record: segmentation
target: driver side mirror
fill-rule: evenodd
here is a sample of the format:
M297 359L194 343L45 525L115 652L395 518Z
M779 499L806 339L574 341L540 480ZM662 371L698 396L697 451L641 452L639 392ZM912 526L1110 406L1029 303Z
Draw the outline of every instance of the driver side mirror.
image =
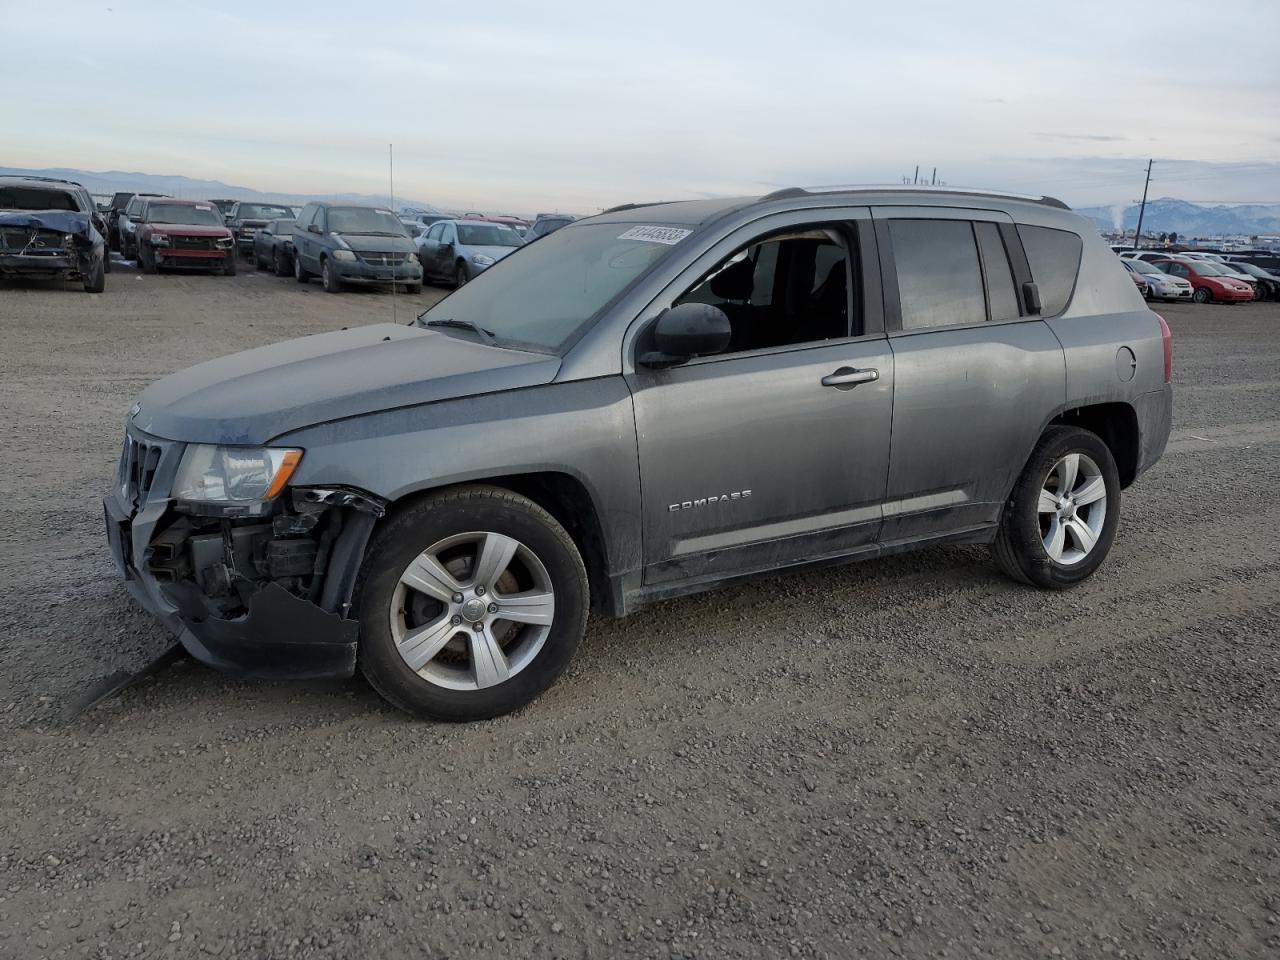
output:
M683 303L664 311L659 317L653 329L653 341L656 351L646 353L639 358L639 363L647 367L664 368L683 363L696 356L709 355L722 352L730 343L732 332L730 321L723 311L712 305L700 303Z
M313 233L318 235L323 233L322 232L321 228L318 224L312 223L308 224L306 228L308 232Z

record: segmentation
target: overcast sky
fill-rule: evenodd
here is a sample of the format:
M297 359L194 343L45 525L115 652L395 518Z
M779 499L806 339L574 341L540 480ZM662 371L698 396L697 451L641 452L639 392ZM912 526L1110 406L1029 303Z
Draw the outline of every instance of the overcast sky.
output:
M901 182L917 165L951 184L1057 195L1075 205L1132 201L1140 196L1146 157L1157 158L1151 195L1213 201L1280 201L1280 0L1234 0L1226 10L1204 0L1129 3L1025 0L871 2L580 2L468 3L188 0L35 3L0 0L0 165L179 174L287 193L386 192L388 143L395 143L397 193L446 206L587 212L619 202L758 192L789 185Z

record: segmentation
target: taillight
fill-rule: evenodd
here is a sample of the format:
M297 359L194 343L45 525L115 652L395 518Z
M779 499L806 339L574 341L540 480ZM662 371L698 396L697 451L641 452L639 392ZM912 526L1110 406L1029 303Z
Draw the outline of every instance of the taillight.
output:
M1164 364L1164 383L1170 384L1172 379L1172 340L1170 328L1162 315L1156 314L1160 327L1162 340Z

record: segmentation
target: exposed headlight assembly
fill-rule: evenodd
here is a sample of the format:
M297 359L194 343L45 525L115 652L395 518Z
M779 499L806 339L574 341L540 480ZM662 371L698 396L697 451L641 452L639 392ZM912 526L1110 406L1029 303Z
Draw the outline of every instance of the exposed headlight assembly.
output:
M487 266L491 265L495 262L494 258L481 254L475 254L472 259L475 264L481 266Z
M234 245L234 239L230 237L222 237L215 240L216 247L223 249L231 249Z
M271 500L284 489L302 457L302 451L294 448L245 447L195 444L186 448L175 479L173 497L180 500L214 503L251 503Z
M154 233L150 235L149 240L150 244L154 246L170 246L170 240L167 235Z

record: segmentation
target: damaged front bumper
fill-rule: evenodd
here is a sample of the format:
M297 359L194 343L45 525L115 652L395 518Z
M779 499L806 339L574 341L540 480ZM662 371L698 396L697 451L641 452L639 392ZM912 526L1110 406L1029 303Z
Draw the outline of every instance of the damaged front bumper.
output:
M116 565L134 599L158 618L196 659L230 674L275 679L349 677L355 668L358 622L350 617L352 592L370 533L385 504L379 499L352 489L297 488L287 491L255 515L219 513L216 506L175 501L167 495L184 445L132 433L127 440L118 483L104 501L107 542Z
M0 213L0 275L41 279L76 279L89 276L93 272L98 258L105 255L104 242L87 214L63 211L48 211L34 212L8 211Z

